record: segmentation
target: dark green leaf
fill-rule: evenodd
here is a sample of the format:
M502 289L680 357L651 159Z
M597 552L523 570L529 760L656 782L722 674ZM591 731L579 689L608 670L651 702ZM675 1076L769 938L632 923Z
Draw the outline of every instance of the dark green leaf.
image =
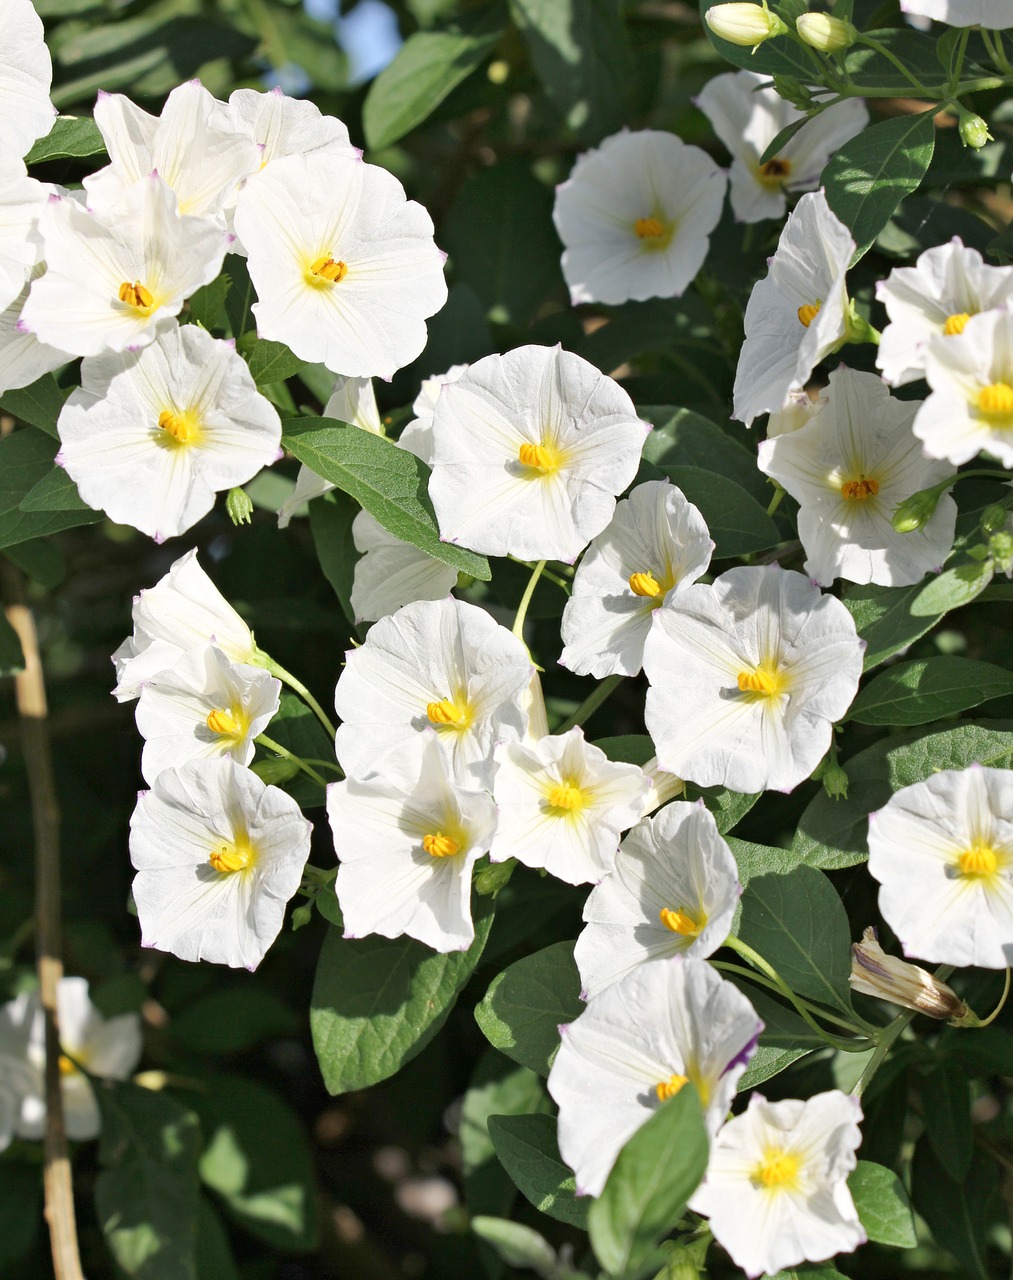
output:
M241 1052L267 1039L295 1035L299 1030L300 1022L295 1013L277 996L268 989L258 990L248 986L236 987L229 986L203 995L174 1016L169 1028L173 1041L194 1052L212 1055L223 1055Z
M503 25L500 13L494 9L477 15L448 30L416 32L404 43L393 60L372 83L363 105L363 126L368 147L373 150L389 146L425 120L458 84L479 67L490 53L502 34Z
M922 584L904 588L887 587L869 584L857 586L847 586L842 595L843 602L852 614L859 634L867 643L863 668L868 671L902 650L926 633L939 621L943 613L933 616L915 616L911 610L911 604L922 589Z
M391 1076L426 1046L443 1024L481 956L492 923L492 900L482 897L475 905L476 940L467 951L442 954L409 937L345 939L333 927L329 930L320 956L311 1000L310 1023L314 1045L326 1088L334 1095L365 1087Z
M0 1165L0 1265L5 1275L21 1274L14 1266L33 1249L43 1221L43 1184L42 1171L39 1165L15 1162L8 1156Z
M703 1176L710 1151L698 1096L693 1085L687 1085L661 1107L630 1139L620 1153L600 1197L592 1203L589 1214L589 1231L592 1248L606 1272L618 1276L632 1269L653 1250L654 1244L674 1227Z
M916 189L924 177L932 158L935 136L934 109L915 115L903 115L875 123L841 145L823 171L821 178L830 208L850 228L857 247L852 262L862 257L886 225L901 200Z
M647 735L625 735L594 740L593 745L602 750L610 760L635 764L643 766L656 754L653 742Z
M207 1197L201 1196L199 1200L196 1245L196 1280L240 1280L240 1274L231 1250L227 1232L220 1218Z
M24 657L19 638L4 614L0 611L0 677L11 675L24 670Z
M736 859L740 883L745 887L751 879L759 876L788 874L800 864L798 857L786 849L762 845L728 836L726 839Z
M923 1103L922 1112L928 1137L937 1158L950 1177L959 1182L966 1176L974 1150L974 1134L972 1125L970 1083L966 1070L958 1064L944 1060L936 1060L927 1070L919 1074L919 1087Z
M580 997L580 978L573 956L573 942L560 942L517 961L497 975L475 1012L476 1020L490 1043L516 1061L547 1076L560 1042L558 1027L575 1019L585 1009Z
M826 1041L815 1032L792 1010L774 1000L755 985L735 977L734 982L750 1001L764 1025L756 1050L738 1084L739 1092L755 1087L784 1070L796 1061L814 1051L825 1047Z
M715 35L703 20L703 27L711 44L724 59L737 67L764 73L788 76L809 85L819 79L817 71L819 64L815 54L811 54L786 37L777 37L767 40L755 49L738 46ZM720 0L700 0L701 19Z
M969 562L947 570L928 581L912 599L910 605L910 613L917 618L936 618L942 614L971 602L987 587L993 576L994 566L990 560Z
M94 513L88 505L82 501L74 482L62 467L54 465L33 487L23 498L19 507L25 513L44 512L87 512L96 519L100 518L101 513Z
M868 30L878 43L891 52L926 85L939 84L942 79L935 38L906 28ZM898 68L877 50L859 44L852 47L846 54L846 66L856 85L869 88L889 88L902 97L913 96L914 87ZM965 63L964 75L978 73L970 71L972 64Z
M27 387L8 391L0 398L0 407L19 421L37 427L53 437L58 439L57 422L64 403L71 393L71 388L61 388L51 373L47 373Z
M311 709L295 694L286 690L281 693L279 710L267 727L267 736L294 754L307 761L334 761L334 744ZM284 780L285 789L305 808L324 804L324 789L304 771L300 770ZM268 748L263 748L263 755L258 755L258 764L272 764L276 762L288 766L291 762L273 755ZM330 779L338 776L324 769L323 774ZM283 785L280 777L277 785Z
M55 541L40 538L9 547L4 553L16 566L43 589L50 590L64 581L66 574L66 564Z
M35 143L25 158L25 163L30 166L45 161L70 157L87 157L105 154L105 143L99 130L92 119L86 117L58 116L49 134Z
M195 1280L194 1262L198 1205L198 1156L201 1138L197 1117L165 1092L156 1092L125 1082L95 1082L95 1091L102 1118L99 1160L102 1170L95 1182L96 1211L106 1241L119 1267L135 1280Z
M993 1158L980 1149L975 1154L966 1178L958 1182L951 1178L939 1161L927 1136L917 1143L911 1169L911 1196L914 1207L925 1220L937 1243L953 1255L964 1269L978 1280L991 1280L994 1274L988 1262L986 1240L989 1227L998 1217L1001 1174Z
M550 1105L543 1081L534 1071L517 1065L490 1047L482 1055L463 1100L459 1132L463 1181L467 1207L470 1214L488 1213L500 1215L509 1213L516 1195L516 1188L497 1156L488 1125L490 1116L508 1117L546 1112Z
M252 330L247 330L237 342L237 350L247 361L252 375L258 387L279 382L300 372L307 362L294 355L285 344L258 338Z
M740 485L720 474L694 466L666 465L659 467L682 491L688 500L698 507L706 522L715 546L715 559L747 555L776 545L780 540L779 530L763 509Z
M510 1268L529 1269L541 1276L551 1276L557 1263L556 1252L539 1232L528 1226L506 1219L483 1215L479 1215L471 1219L470 1228L479 1239L493 1248L500 1259Z
M230 287L227 291L224 301L224 308L232 335L237 343L245 332L251 328L255 331L251 308L256 296L249 274L245 257L230 255L225 258L224 271L230 281Z
M57 443L38 430L19 430L0 440L0 548L31 540L73 526L97 521L102 515L88 509L27 512L21 509L21 501L53 471L53 459L57 450Z
M338 489L312 502L309 508L309 521L315 548L321 569L334 591L347 619L352 625L356 621L350 599L355 566L359 558L352 536L352 524L359 510L358 505L346 494Z
M494 1115L489 1117L488 1128L498 1156L515 1184L535 1208L553 1218L586 1230L588 1212L588 1199L575 1197L575 1176L559 1156L556 1135L556 1119L548 1115Z
M993 664L959 657L943 656L930 659L900 663L883 672L861 690L846 718L865 724L892 725L917 725L965 710L992 699L1013 693L1013 674Z
M687 784L684 798L690 802L702 797L705 804L714 816L719 832L723 835L732 830L741 819L758 801L762 793L739 793L716 787L701 788L693 784Z
M198 324L208 331L215 329L225 321L225 304L232 282L228 274L223 271L209 284L198 289L190 298L188 304L188 312L190 321Z
M869 1239L877 1243L902 1248L914 1248L917 1242L913 1217L907 1194L900 1180L893 1171L875 1163L860 1160L848 1179L848 1185L862 1224Z
M805 125L808 121L808 117L804 116L783 127L766 147L758 162L761 167L765 165L772 159L778 156L780 152Z
M429 469L418 459L389 440L347 424L338 425L326 418L287 419L282 444L314 471L351 496L393 535L445 563L485 582L492 576L487 560L476 553L441 541L427 490Z
M659 467L670 465L687 465L725 476L739 485L765 506L774 493L764 475L758 471L755 452L710 420L687 409L664 406L638 406L639 414L654 424L654 430L648 435L642 456Z

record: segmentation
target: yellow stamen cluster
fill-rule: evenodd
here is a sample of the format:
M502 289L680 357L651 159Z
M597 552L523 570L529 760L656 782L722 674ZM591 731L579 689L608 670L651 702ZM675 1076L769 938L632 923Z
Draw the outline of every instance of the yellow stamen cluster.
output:
M153 296L149 290L138 281L121 283L117 294L120 301L139 310L145 311L153 306Z
M856 500L865 500L872 496L878 495L880 487L878 481L873 478L868 478L862 473L857 480L846 481L841 487L841 493L844 498Z
M758 171L758 177L761 185L770 190L779 190L789 178L792 171L792 164L790 160L775 156L762 165Z
M190 410L178 412L167 409L161 412L158 419L158 427L162 430L179 445L194 444L202 434L198 418Z
M631 590L637 595L643 597L658 597L662 592L661 586L650 571L634 572L628 579Z
M253 859L253 852L247 844L235 844L231 846L225 845L211 851L209 858L209 863L214 870L220 873L233 873L245 870L251 863Z
M656 239L662 237L665 233L665 225L657 218L652 216L637 219L634 225L635 233L639 239Z
M446 726L456 728L463 728L467 726L470 718L466 704L462 706L448 698L426 704L426 713L431 723L437 726Z
M62 1076L66 1077L78 1074L78 1069L73 1062L68 1056L61 1054L58 1060L59 1071Z
M441 858L455 856L460 850L460 844L454 839L440 831L424 835L422 842L423 848L427 854L435 858Z
M797 314L799 321L804 327L808 328L819 312L822 304L821 300L817 300L814 304L804 304L797 309Z
M348 268L345 262L341 260L336 260L330 256L322 256L314 261L309 268L310 275L318 281L333 283L339 282L346 276Z
M984 880L994 876L999 866L999 857L990 844L977 840L971 847L961 853L958 859L959 872L962 877L968 879Z
M586 800L585 794L581 787L572 779L566 779L551 788L546 796L547 802L550 807L570 813L575 813L582 808Z
M983 387L978 395L978 407L981 413L987 416L1004 417L1013 416L1013 387L1004 382L996 382Z
M518 458L522 465L543 473L548 473L556 470L559 464L559 456L555 449L545 444L532 444L526 442L519 447Z
M235 715L234 710L227 710L223 708L215 708L208 714L206 722L208 729L217 734L235 738L242 737L246 731L243 722L244 717Z
M664 927L681 936L688 937L695 937L699 935L707 921L706 915L701 912L699 922L690 911L683 907L675 909L662 908L659 914L660 921Z
M964 313L955 313L948 316L944 324L943 331L944 335L949 336L960 335L971 317L970 313Z
M739 691L767 697L774 697L783 691L787 682L783 674L774 666L767 664L760 664L752 671L739 671L737 681Z
M752 1180L756 1185L768 1189L793 1189L798 1186L801 1164L799 1157L790 1151L779 1148L769 1148L764 1154L764 1158L752 1173Z
M686 1075L673 1074L666 1080L659 1082L656 1086L656 1091L659 1101L663 1102L677 1095L689 1080Z

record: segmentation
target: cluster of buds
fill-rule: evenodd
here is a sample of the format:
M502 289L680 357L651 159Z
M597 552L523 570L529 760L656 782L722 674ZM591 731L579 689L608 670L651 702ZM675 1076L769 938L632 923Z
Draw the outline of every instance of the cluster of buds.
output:
M788 34L790 29L784 20L769 9L766 0L757 5L748 1L741 3L724 3L713 6L706 13L706 22L715 35L734 44L754 49L771 37ZM858 39L858 32L851 23L826 14L803 12L795 18L795 31L804 43L824 53L833 53L849 48Z

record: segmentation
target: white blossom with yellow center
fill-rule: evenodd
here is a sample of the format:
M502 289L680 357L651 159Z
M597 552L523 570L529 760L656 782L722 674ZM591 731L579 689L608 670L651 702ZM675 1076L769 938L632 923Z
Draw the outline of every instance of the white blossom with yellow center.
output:
M28 386L48 372L54 371L75 358L71 354L39 342L35 335L20 328L20 316L33 279L44 271L44 264L39 264L32 271L28 279L24 282L18 295L7 309L0 312L0 396L10 390Z
M680 296L696 276L709 250L709 236L720 219L726 183L724 174L704 150L684 143L672 133L654 130L622 131L578 159L567 180L557 187L553 218L564 247L561 266L574 304L592 301L617 304L630 300Z
M490 855L493 862L514 858L530 867L541 868L569 884L596 883L613 865L622 832L639 820L649 783L640 766L610 761L602 750L585 742L582 729L575 727L564 735L547 735L535 741L504 743L496 749L497 770L493 792L501 815Z
M560 626L564 646L560 663L576 673L600 679L614 673L637 675L642 668L643 648L654 613L707 571L714 545L701 513L678 489L667 481L648 481L634 488L627 499L618 502L611 524L590 544L578 567Z
M0 0L0 98L4 105L3 130L3 148L6 153L20 158L28 152L34 142L51 131L57 112L51 100L52 64L42 21L30 0Z
M896 792L882 809L869 817L869 871L880 883L879 904L882 915L901 942L905 955L933 963L999 969L1013 967L1013 771L972 765L962 770L944 770Z
M578 938L574 955L581 976L584 998L591 998L644 962L680 954L704 959L722 945L731 930L732 920L741 891L734 856L718 832L714 818L701 800L693 804L678 800L637 824L622 842L612 871L592 889L583 909L584 928Z
M280 456L281 421L273 405L258 392L249 368L230 343L215 338L197 325L172 326L140 351L96 356L82 361L82 385L67 399L57 423L61 441L59 460L78 487L83 499L118 523L131 525L159 541L186 531L213 508L217 493L245 483Z
M1013 14L1006 0L901 0L901 10L904 14L927 18L961 27L980 25L992 29L1004 29L1013 27Z
M760 443L758 466L779 483L799 502L798 531L807 555L805 570L816 582L827 586L839 577L852 582L898 586L913 584L945 562L952 546L957 509L949 493L943 496L925 526L903 535L892 528L892 514L910 495L944 481L952 471L948 463L926 457L911 428L922 401L897 401L876 375L839 368L831 373L823 409L799 429Z
M573 561L589 540L605 528L615 511L616 497L634 480L649 425L638 418L627 392L588 362L562 349L531 345L481 359L439 394L433 425L432 473L429 490L443 539L488 554Z
M143 683L136 711L136 724L145 742L141 759L142 776L151 785L163 769L179 766L191 760L228 756L239 764L248 765L254 756L254 741L278 710L281 683L262 668L232 662L213 644L189 652L175 664Z
M547 1089L559 1108L558 1128L559 1150L565 1162L575 1171L577 1194L599 1196L620 1150L641 1125L687 1081L697 1088L709 1132L713 1137L724 1120L763 1025L746 997L703 959L676 957L640 965L588 1001L587 1008L574 1022L560 1028L562 1042L549 1075Z
M327 811L339 860L336 890L347 938L376 934L386 937L411 936L442 953L468 948L475 936L470 903L473 865L489 848L496 822L496 807L488 792L456 782L453 762L442 735L432 728L394 748L367 779L332 783L327 790Z
M254 970L281 930L287 903L299 886L308 856L312 824L303 817L297 802L277 787L267 786L250 770L228 758L198 759L160 772L150 791L141 793L131 819L130 856L137 873L132 884L143 944L191 961L205 960Z
M730 172L730 201L736 221L748 223L785 216L788 194L816 189L823 167L841 145L863 129L868 121L868 112L863 101L854 98L834 105L811 119L786 142L773 158L760 165L760 158L781 130L803 118L803 113L779 96L770 84L770 77L746 69L715 76L709 80L695 101L732 157Z
M834 1089L803 1101L791 1099L771 1103L754 1092L745 1111L729 1120L714 1138L705 1179L689 1201L691 1209L708 1217L714 1237L751 1280L765 1273L773 1275L807 1262L818 1262L855 1249L867 1240L846 1181L857 1164L856 1150L860 1143L861 1106L857 1098Z
M822 190L803 195L785 224L766 276L752 288L744 319L746 339L739 356L733 392L733 416L748 425L762 413L781 410L791 392L803 388L816 365L845 339L848 302L845 276L856 246L848 230L830 209Z
M773 566L735 568L719 576L711 586L695 584L682 593L673 605L657 612L645 646L644 669L650 683L644 715L662 768L702 786L723 786L746 793L769 789L789 791L808 777L830 746L833 723L843 716L858 689L864 647L848 609L800 574Z
M1013 310L1001 308L971 316L959 334L932 337L926 347L925 374L932 391L915 418L913 429L928 455L959 466L982 451L997 458L1005 468L1013 467Z

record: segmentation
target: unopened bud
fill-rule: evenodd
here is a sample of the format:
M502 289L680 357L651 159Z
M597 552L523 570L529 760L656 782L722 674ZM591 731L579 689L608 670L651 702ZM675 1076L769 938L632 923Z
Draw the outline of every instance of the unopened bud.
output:
M475 877L474 882L476 892L482 896L495 896L509 881L517 864L515 859L511 858L501 863L490 863L480 870Z
M989 539L988 548L989 555L998 571L1008 574L1013 566L1013 536L1008 530L1002 530L991 535Z
M1006 507L1000 503L996 503L987 507L982 514L980 522L982 529L987 533L996 533L1005 526L1008 515Z
M900 533L910 533L924 526L934 514L942 492L936 487L916 492L898 506L891 519L893 529Z
M769 38L787 33L788 27L776 14L769 12L765 0L762 5L746 2L721 3L708 9L705 16L708 27L717 36L739 46L755 48Z
M797 18L796 27L799 36L805 43L821 52L830 53L848 48L855 43L858 33L854 25L849 22L821 13L807 13Z
M795 78L781 75L773 75L773 87L780 97L801 111L807 111L813 106L813 99L810 90Z
M653 757L642 766L644 774L650 779L650 788L643 798L642 817L649 815L673 798L685 792L685 781L676 775L659 769L657 757Z
M982 148L993 138L988 129L987 123L979 114L960 109L958 129L962 144L977 150Z
M958 1023L970 1017L967 1007L950 987L922 968L886 953L878 942L876 930L872 927L864 929L862 941L852 945L852 970L848 981L852 988L865 994L917 1011L935 1019Z
M826 793L832 800L847 799L849 781L847 773L837 761L833 759L827 763L822 775L823 786Z
M312 904L306 903L294 909L291 916L291 927L293 931L303 927L311 921L313 912Z
M253 507L253 502L242 487L234 487L229 490L226 500L226 511L234 525L251 522Z

